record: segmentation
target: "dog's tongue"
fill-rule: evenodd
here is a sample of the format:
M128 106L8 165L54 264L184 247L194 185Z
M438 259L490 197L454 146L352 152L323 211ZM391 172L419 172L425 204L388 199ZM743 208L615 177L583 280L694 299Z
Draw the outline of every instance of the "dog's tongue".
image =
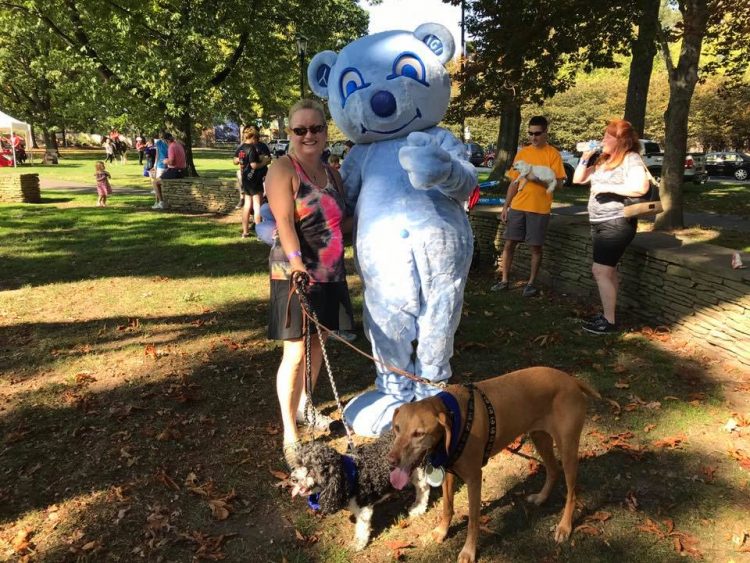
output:
M409 480L409 473L402 468L398 467L391 471L390 476L390 481L392 485L395 489L400 490L404 488L408 484Z

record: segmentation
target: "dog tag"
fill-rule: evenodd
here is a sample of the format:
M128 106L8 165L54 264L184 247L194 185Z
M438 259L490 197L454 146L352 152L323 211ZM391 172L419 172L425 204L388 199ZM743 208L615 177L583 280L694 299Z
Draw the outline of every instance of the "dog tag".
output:
M428 484L432 487L440 487L445 479L445 470L441 467L434 467L428 463L425 467L425 479Z

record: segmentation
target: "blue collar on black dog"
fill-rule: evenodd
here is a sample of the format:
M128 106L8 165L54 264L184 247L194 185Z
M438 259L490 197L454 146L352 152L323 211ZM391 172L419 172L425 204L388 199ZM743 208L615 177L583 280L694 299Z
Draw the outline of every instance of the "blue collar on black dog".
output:
M357 489L357 469L353 459L350 456L342 455L342 466L347 483L350 497L355 496ZM308 506L314 511L318 511L320 508L319 499L320 493L315 493L308 496Z

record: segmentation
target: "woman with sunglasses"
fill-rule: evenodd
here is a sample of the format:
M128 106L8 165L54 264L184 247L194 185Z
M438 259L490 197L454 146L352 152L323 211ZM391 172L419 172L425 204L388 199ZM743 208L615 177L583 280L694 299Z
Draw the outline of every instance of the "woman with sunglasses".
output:
M308 300L321 324L334 331L338 329L340 307L346 307L349 302L343 259L344 247L342 227L351 228L351 220L345 221L345 201L341 176L320 159L327 145L326 121L323 107L313 100L300 100L289 111L290 154L279 158L271 168L266 179L266 191L270 207L277 224L277 235L270 253L271 298L269 338L283 341L283 355L277 374L277 391L284 430L284 457L292 466L298 442L297 424L304 405L304 361L305 353L302 329L302 315L297 294L290 295L290 284L293 273L302 272L309 276L310 283L307 289ZM321 364L321 347L317 336L312 339L312 377L314 386ZM316 426L328 426L331 420L316 413Z
M617 264L637 232L637 219L624 217L624 198L644 196L649 191L649 181L647 171L639 153L640 149L638 134L627 120L615 119L607 124L602 142L601 155L594 159L595 151L588 151L583 153L574 174L573 183L580 184L591 182L588 210L592 236L593 256L592 272L597 284L603 311L582 325L583 329L593 334L605 334L617 332L615 312L619 283Z

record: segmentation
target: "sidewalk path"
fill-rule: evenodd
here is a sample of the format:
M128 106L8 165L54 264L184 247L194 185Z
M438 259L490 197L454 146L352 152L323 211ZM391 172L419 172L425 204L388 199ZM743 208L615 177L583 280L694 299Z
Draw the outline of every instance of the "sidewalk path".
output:
M40 190L55 190L59 189L81 193L96 193L96 186L93 184L82 184L84 183L48 178L40 178ZM149 193L146 187L142 188L112 186L114 193L125 195L148 195Z
M699 226L708 227L713 227L733 231L746 232L750 233L750 218L736 215L723 215L707 212L696 213L692 212L684 212L685 227ZM588 214L586 206L581 205L559 204L553 204L553 214L573 216L581 215L584 216ZM651 221L654 219L648 218L642 219Z

